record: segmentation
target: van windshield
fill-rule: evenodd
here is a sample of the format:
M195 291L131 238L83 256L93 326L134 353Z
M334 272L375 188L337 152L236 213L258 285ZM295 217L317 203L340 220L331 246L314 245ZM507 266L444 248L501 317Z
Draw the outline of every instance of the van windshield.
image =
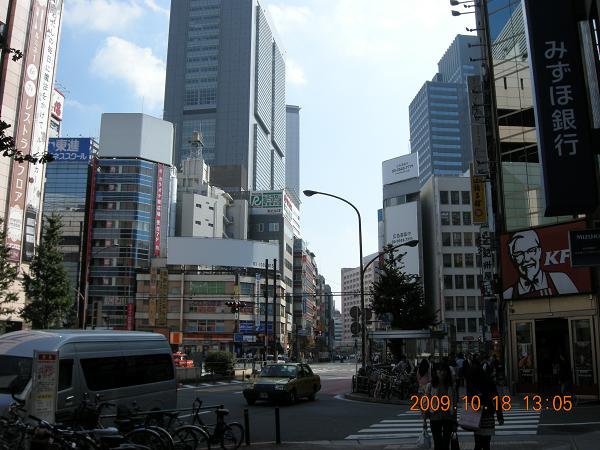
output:
M26 386L31 376L32 366L32 358L20 357L14 356L0 355L0 393L10 393L11 389L11 383L17 394L21 393Z

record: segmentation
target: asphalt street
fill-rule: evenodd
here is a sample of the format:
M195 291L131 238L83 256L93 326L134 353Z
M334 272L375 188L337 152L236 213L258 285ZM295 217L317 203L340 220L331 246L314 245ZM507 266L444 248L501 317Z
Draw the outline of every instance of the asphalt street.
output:
M351 378L355 371L355 365L346 363L330 363L326 364L312 364L313 371L321 376L322 388L315 401L301 400L293 405L259 402L252 406L247 405L242 393L245 383L238 379L233 382L184 387L179 392L179 408L190 407L193 400L198 397L207 405L223 405L231 412L226 420L244 423L243 410L248 409L250 425L250 436L253 444L275 441L275 408L279 407L281 423L281 437L283 442L333 441L390 442L414 442L421 430L422 422L419 414L409 411L408 405L392 405L348 400L343 395L351 391ZM569 435L575 433L581 434L600 430L600 404L578 404L571 412L527 411L521 401L515 397L512 410L505 414L505 425L497 427L495 441L507 440L506 445L518 438L526 441L528 437L543 435ZM458 434L468 447L472 441L472 433L462 431ZM214 423L214 414L207 410L203 416L205 423Z

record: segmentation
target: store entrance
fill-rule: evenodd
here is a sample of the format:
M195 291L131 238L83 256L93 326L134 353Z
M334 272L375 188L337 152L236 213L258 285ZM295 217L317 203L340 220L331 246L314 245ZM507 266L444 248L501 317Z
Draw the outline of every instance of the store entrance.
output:
M540 392L560 392L561 380L563 383L571 380L569 333L569 324L568 319L558 318L552 319L543 319L535 321L536 356L538 381L538 388Z

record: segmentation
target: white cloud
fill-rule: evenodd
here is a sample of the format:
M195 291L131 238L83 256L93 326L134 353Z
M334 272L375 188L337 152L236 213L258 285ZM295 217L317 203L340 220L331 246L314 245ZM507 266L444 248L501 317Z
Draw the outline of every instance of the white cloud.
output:
M163 103L165 76L165 63L154 55L151 49L140 47L126 40L111 35L105 41L103 45L96 53L91 64L91 70L100 77L124 82L140 97L148 104L150 108L155 108Z
M81 27L98 31L113 32L126 29L132 22L143 14L143 10L137 2L121 0L69 0L65 2L65 9L64 20L67 25L74 27Z
M67 107L71 107L81 112L97 112L101 111L101 107L96 104L85 104L79 101L74 99L69 99L68 96L65 100L65 104Z
M294 60L288 57L286 61L286 80L292 84L299 85L307 85L307 80L305 76L304 72L301 66Z
M311 12L309 8L296 6L284 5L279 5L269 4L268 9L269 13L275 24L275 26L278 31L283 33L304 25L309 22L311 16Z
M163 14L167 17L169 17L171 11L167 8L163 8L157 4L155 0L144 0L144 2L148 8L149 7L153 12L156 12L162 14Z

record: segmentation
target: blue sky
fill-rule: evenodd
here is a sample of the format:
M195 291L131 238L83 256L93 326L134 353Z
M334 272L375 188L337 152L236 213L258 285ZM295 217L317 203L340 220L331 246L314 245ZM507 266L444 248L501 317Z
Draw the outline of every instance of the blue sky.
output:
M271 0L262 2L267 6L287 54L287 103L301 106L301 188L325 191L345 198L355 204L362 214L364 255L377 251L377 211L382 204L381 161L409 153L408 105L423 83L435 74L437 62L457 34L474 27L473 14L453 18L448 0ZM98 136L101 112L141 112L162 117L170 0L66 0L57 73L57 85L66 95L63 136ZM359 266L357 216L350 207L329 197L302 197L301 222L303 237L316 255L318 267L334 291L340 291L340 268Z

